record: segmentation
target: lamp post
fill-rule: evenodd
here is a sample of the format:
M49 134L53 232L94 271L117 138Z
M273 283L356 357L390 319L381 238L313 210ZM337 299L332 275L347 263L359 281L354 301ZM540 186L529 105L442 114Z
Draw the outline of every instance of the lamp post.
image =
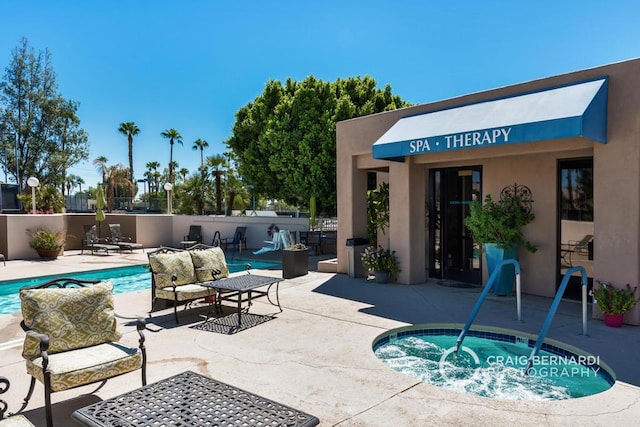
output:
M36 207L35 192L35 188L39 186L39 180L35 177L29 177L27 181L28 186L31 187L32 193L32 214L36 214Z
M170 214L172 213L171 198L171 193L173 186L171 183L164 183L164 188L167 194L167 213Z

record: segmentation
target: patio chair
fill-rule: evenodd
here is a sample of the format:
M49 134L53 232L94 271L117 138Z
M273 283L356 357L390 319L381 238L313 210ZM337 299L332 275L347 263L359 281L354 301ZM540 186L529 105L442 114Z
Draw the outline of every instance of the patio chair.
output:
M132 252L135 249L140 249L144 252L143 245L139 243L133 242L131 236L123 237L120 224L109 224L110 236L109 242L117 245L123 250L128 250Z
M186 248L202 242L202 227L199 225L190 225L188 235L183 237L183 241L180 242L182 248Z
M320 255L321 241L320 232L310 231L300 231L300 242L312 250L313 255Z
M145 321L140 318L134 319L139 336L139 347L129 347L119 343L121 335L118 331L113 299L113 284L109 282L88 281L69 278L60 278L39 285L20 289L20 296L23 320L21 324L26 333L22 354L26 362L27 373L31 376L31 384L20 411L26 408L35 388L36 379L44 384L46 425L52 427L51 394L57 392L99 382L104 383L111 378L140 369L142 374L142 385L146 385L146 350L144 344Z
M583 255L588 254L588 250L589 244L593 239L593 235L585 235L581 240L577 241L573 240L569 240L564 246L561 250L561 255L567 266L572 267L572 254L575 253L581 254Z
M220 244L225 244L225 252L227 252L230 243L234 249L237 244L240 254L242 250L242 246L243 242L246 250L247 245L246 244L246 236L247 226L237 227L233 236L220 239Z
M120 246L114 244L110 244L107 240L102 238L98 238L96 225L84 225L85 237L82 241L81 254L83 254L85 249L91 250L91 254L102 251L108 254L109 251L120 251Z

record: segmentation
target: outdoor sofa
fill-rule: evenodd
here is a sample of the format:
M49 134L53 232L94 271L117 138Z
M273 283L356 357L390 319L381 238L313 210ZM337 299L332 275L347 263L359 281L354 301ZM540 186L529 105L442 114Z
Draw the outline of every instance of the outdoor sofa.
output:
M148 253L149 264L152 275L152 312L158 300L164 300L173 301L174 317L176 324L179 323L177 307L179 303L188 303L205 298L212 302L216 295L216 288L203 286L203 284L229 277L229 272L224 253L220 247L213 247L202 244L197 244L185 250L175 248L163 247ZM246 270L251 267L247 263Z

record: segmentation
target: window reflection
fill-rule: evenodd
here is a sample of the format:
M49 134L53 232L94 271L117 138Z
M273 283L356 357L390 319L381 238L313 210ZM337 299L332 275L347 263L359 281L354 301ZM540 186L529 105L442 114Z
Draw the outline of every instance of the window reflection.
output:
M564 275L568 268L576 266L583 266L592 283L593 271L594 214L593 197L593 159L576 160L564 161L560 162L559 174L560 232L560 275ZM565 293L565 297L579 299L581 295L579 273L575 272Z

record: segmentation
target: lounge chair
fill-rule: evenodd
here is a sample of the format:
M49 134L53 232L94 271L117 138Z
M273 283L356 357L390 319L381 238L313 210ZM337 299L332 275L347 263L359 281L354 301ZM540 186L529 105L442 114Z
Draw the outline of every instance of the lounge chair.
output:
M91 254L102 251L108 254L109 251L120 251L120 246L113 244L108 243L106 239L98 238L96 225L84 225L85 237L82 241L81 255L85 249L91 250Z
M199 225L192 225L189 227L189 231L188 235L183 237L183 241L180 242L182 248L187 248L202 242L202 227Z
M588 244L593 240L593 235L585 235L581 240L577 241L573 240L569 240L567 243L562 245L561 252L562 259L563 259L567 266L572 267L572 254L577 253L583 255L588 255Z
M293 243L293 241L290 232L286 230L281 230L273 234L273 240L269 241L265 240L264 242L269 244L272 246L266 246L252 253L255 255L258 255L264 253L272 251L276 251L289 248Z
M118 329L114 308L112 283L61 278L20 290L23 321L21 325L26 332L22 354L26 362L26 371L32 377L29 389L20 412L26 407L34 391L36 379L44 384L46 425L52 427L51 394L89 384L105 381L116 376L141 369L142 385L146 385L146 353L144 342L145 321L140 318L134 319L139 336L139 348L126 346L118 342L122 336Z
M135 249L140 249L144 252L143 245L139 243L133 242L131 237L123 237L120 224L109 224L110 236L109 242L119 246L121 250L128 250L132 252Z

